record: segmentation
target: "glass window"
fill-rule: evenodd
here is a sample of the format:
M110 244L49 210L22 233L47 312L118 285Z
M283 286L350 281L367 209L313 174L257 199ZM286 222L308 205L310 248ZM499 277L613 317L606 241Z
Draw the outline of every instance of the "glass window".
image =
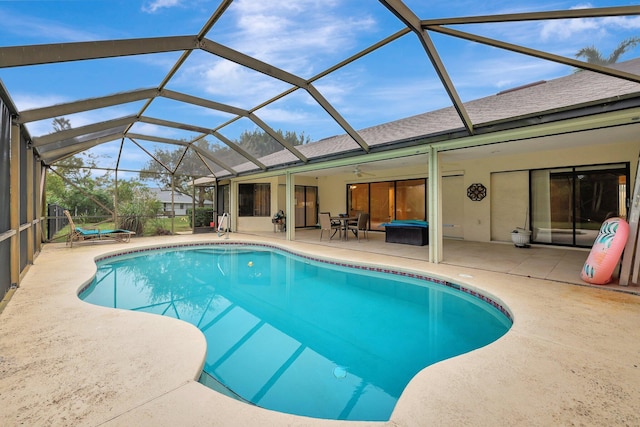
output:
M260 183L256 184L239 184L239 199L238 203L239 209L239 216L270 216L270 193L271 185L268 183Z

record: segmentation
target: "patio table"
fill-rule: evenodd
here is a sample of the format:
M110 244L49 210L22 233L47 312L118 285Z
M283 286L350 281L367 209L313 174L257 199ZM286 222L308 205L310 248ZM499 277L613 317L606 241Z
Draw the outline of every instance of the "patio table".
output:
M348 233L347 235L349 221L352 221L357 220L357 217L351 217L337 216L335 217L331 217L329 218L333 221L341 221L341 234L342 236L342 231L344 231L344 236L343 240L348 240Z

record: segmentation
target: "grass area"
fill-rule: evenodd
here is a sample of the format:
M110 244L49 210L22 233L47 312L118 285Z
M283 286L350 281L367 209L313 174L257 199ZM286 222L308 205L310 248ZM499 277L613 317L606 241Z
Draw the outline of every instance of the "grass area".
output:
M145 224L144 236L150 236L160 234L156 231L160 230L164 230L171 231L171 223L172 219L163 217L161 218L157 218L150 220ZM191 228L189 224L189 218L186 216L176 216L174 219L174 233L184 232L191 231Z
M171 234L171 218L161 217L157 218L149 219L145 224L143 236L166 235ZM189 224L189 218L186 216L178 216L174 218L174 233L185 232L191 231L191 228ZM94 224L83 224L75 221L77 226L84 228L106 230L116 228L114 222L104 222L96 225ZM52 242L64 242L70 231L70 227L68 226L63 228L53 237Z

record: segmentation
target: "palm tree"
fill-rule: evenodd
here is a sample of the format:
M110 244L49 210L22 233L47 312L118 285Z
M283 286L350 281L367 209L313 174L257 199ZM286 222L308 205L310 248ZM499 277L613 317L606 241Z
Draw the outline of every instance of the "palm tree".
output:
M576 58L584 58L588 63L605 66L613 64L617 62L620 56L629 50L633 49L636 45L640 43L640 37L631 37L621 42L611 53L608 58L603 57L601 52L593 46L582 48L575 54Z

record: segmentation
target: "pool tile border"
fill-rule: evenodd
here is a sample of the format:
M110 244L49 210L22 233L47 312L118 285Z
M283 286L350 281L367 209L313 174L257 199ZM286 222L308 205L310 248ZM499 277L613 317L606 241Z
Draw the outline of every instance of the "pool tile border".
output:
M159 250L207 246L247 246L247 245L274 249L289 253L299 257L313 261L344 267L389 274L421 280L429 281L449 288L461 292L478 299L492 306L503 314L509 321L513 323L513 317L511 313L504 305L479 291L459 284L442 279L425 275L420 273L416 273L395 269L365 265L361 265L303 254L287 248L271 244L240 241L235 241L231 242L200 242L162 245L125 250L96 257L95 259L96 263L105 260L122 256ZM78 291L78 296L82 293L91 286L91 282L89 282Z

